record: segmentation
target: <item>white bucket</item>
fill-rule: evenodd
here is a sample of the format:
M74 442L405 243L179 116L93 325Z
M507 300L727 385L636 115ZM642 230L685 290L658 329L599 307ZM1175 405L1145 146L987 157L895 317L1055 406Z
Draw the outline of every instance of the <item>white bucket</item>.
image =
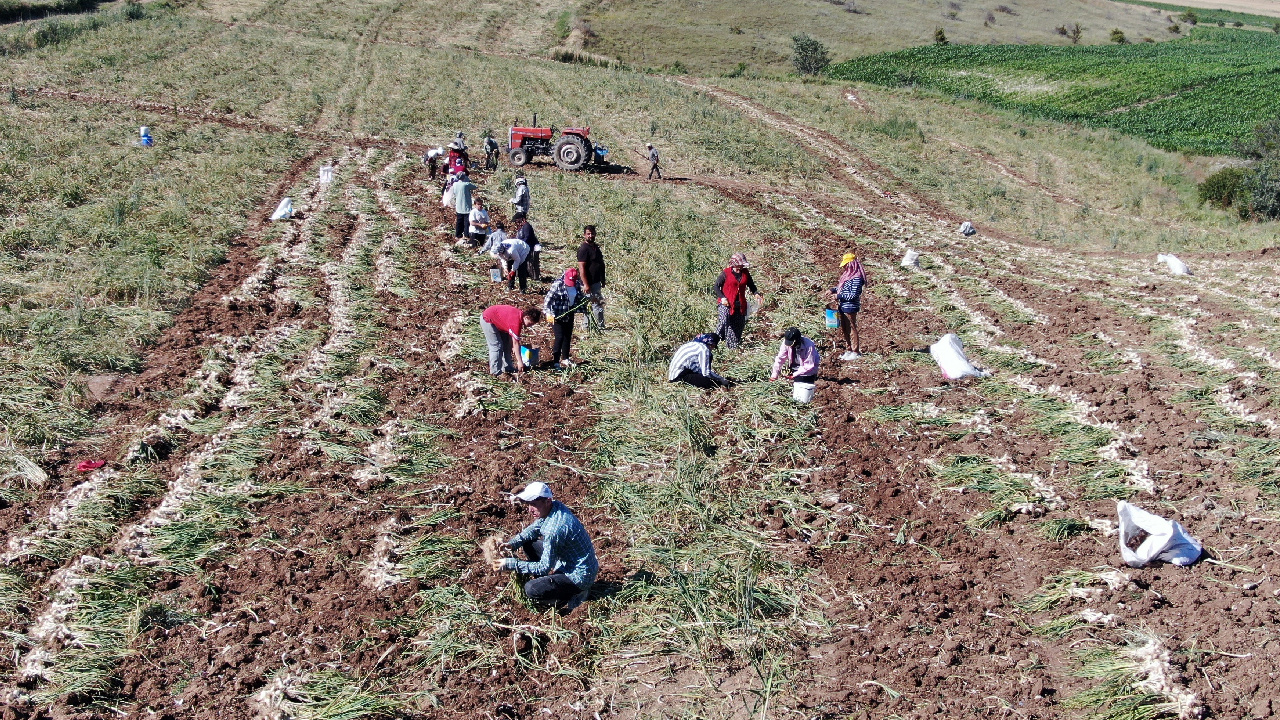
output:
M808 404L812 400L815 390L815 385L810 383L800 382L793 382L793 399L798 402L804 404Z

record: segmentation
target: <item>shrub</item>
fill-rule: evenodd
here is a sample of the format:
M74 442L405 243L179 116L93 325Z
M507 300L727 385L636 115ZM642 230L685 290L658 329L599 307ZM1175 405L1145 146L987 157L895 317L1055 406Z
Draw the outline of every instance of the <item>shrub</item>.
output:
M1280 34L1280 22L1275 22L1272 27L1272 31L1277 34Z
M937 27L934 36L934 41L936 45L942 45L944 46L949 45L949 41L945 33L944 27Z
M1280 155L1280 118L1276 118L1259 124L1254 128L1253 137L1246 142L1239 145L1239 151L1243 156L1260 159L1264 157Z
M924 142L926 138L916 120L895 115L886 120L877 122L871 122L868 127L873 131L883 134L895 140L917 140Z
M996 12L1007 14L1012 16L1016 16L1019 14L1006 5L1000 5L996 7Z
M1181 34L1181 26L1177 23L1173 23L1167 27L1169 32L1175 34Z
M830 63L830 58L827 48L819 41L804 33L792 36L793 46L793 56L792 61L798 72L804 75L815 75L821 73Z
M1236 200L1246 173L1246 169L1235 167L1228 167L1214 173L1198 185L1199 200L1203 203L1208 203L1225 208L1231 206Z
M1237 197L1237 206L1242 218L1269 219L1280 219L1280 155L1271 155L1264 159L1250 172L1246 173L1240 187L1240 193Z
M1123 31L1118 28L1111 30L1110 37L1111 42L1122 45L1129 43Z
M1079 44L1083 34L1083 28L1077 21L1069 31L1068 36L1072 43L1073 44Z
M1244 27L1244 23L1238 20L1233 23L1233 27L1240 28Z
M1179 16L1182 21L1193 26L1198 24L1198 16L1193 10L1188 10Z

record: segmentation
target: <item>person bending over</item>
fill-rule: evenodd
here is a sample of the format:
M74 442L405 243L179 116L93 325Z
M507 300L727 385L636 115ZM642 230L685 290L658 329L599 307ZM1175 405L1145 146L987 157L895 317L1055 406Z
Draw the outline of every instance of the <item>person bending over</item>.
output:
M527 560L511 557L494 559L494 571L513 571L529 579L524 584L524 591L531 601L538 605L557 607L564 613L572 610L587 600L593 583L600 570L593 544L583 524L569 508L561 502L554 500L552 489L543 482L532 482L513 497L536 519L504 544L513 551L521 551Z
M770 375L770 381L776 380L784 371L793 381L813 384L817 377L820 358L815 343L810 339L802 335L799 329L792 327L785 332Z
M714 372L711 368L712 356L711 352L719 343L719 336L705 332L677 349L669 366L668 379L671 383L677 381L705 389L730 386L731 382Z
M489 371L493 374L524 372L527 368L519 352L522 330L531 327L542 320L542 311L535 308L522 309L511 305L492 305L482 313L480 322L488 349Z

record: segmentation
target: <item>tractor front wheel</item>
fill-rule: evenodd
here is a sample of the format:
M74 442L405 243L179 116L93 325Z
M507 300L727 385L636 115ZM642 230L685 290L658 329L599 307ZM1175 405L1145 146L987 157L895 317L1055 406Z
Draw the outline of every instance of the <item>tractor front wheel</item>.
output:
M528 151L523 148L512 148L509 153L509 159L512 165L516 167L522 167L529 163L530 157Z
M573 171L581 169L587 162L589 158L582 140L575 136L569 135L561 138L553 148L552 155L555 162L561 169Z

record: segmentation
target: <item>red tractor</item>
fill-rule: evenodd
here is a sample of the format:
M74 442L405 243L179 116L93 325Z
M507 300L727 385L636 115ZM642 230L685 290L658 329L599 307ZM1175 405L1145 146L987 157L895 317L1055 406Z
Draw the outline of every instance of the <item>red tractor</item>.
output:
M508 157L513 166L520 167L526 165L537 155L550 156L558 167L565 170L579 170L592 162L604 164L608 149L594 143L589 139L589 128L564 128L560 133L559 139L555 141L556 129L536 127L538 115L534 114L534 127L512 126L509 131Z

